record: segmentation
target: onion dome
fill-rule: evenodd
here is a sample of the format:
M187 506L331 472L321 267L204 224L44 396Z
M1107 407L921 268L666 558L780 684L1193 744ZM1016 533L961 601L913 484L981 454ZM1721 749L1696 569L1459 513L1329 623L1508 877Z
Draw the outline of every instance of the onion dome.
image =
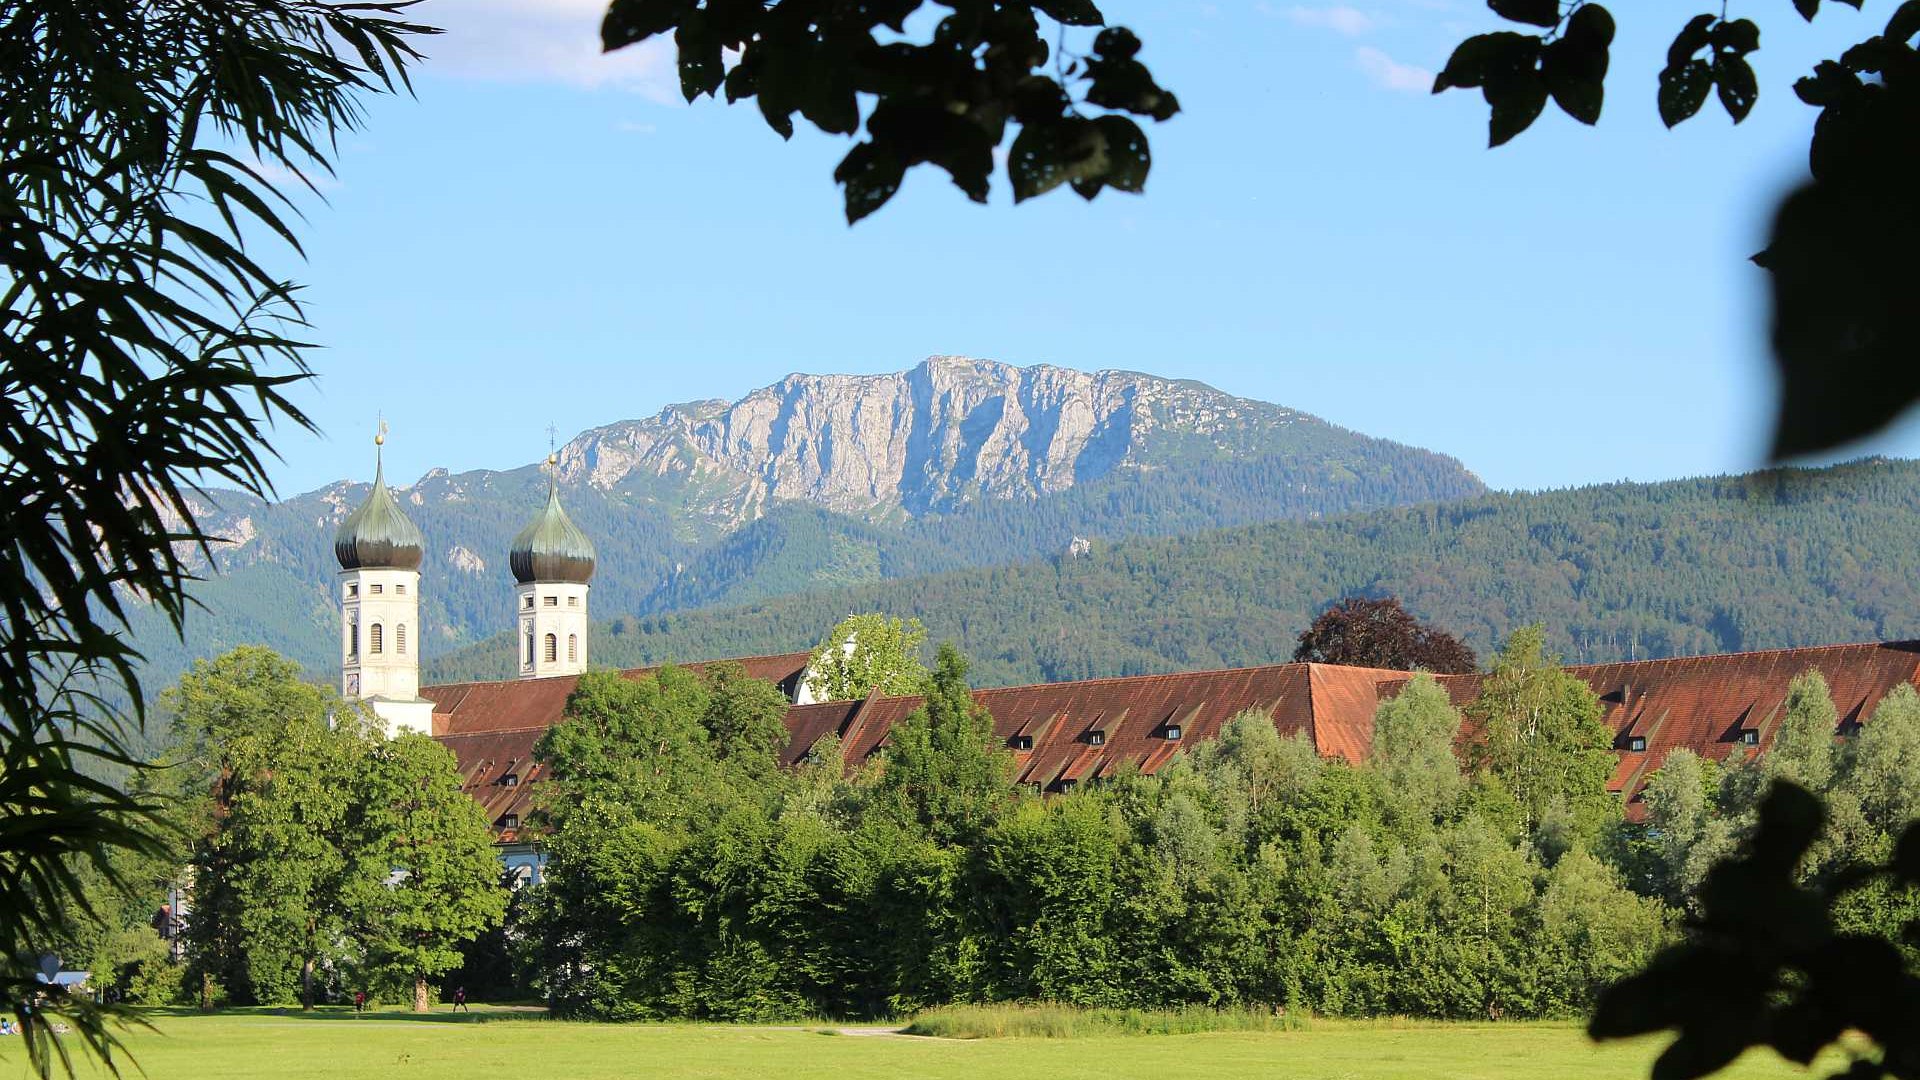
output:
M417 570L423 560L424 536L404 513L385 483L377 448L376 474L371 491L365 501L345 519L335 536L335 552L342 569L394 569ZM384 436L377 436L376 447L384 442Z
M596 557L594 547L584 532L573 523L562 508L557 491L557 480L550 479L549 496L543 511L514 539L509 556L510 569L518 583L547 582L587 583L593 575ZM558 463L550 456L548 463L550 468Z

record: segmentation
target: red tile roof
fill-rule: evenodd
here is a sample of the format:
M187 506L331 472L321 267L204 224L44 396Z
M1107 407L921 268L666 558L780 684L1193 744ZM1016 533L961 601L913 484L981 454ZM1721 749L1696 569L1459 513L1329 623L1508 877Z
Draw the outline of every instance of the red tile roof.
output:
M1370 750L1375 706L1406 684L1406 672L1301 663L1260 667L985 689L973 695L993 716L995 734L1014 747L1016 736L1031 739L1031 748L1015 749L1019 781L1051 790L1111 774L1128 763L1154 773L1186 745L1215 738L1230 719L1249 708L1267 713L1283 734L1306 732L1322 755L1363 761ZM1885 694L1902 682L1920 684L1920 642L1834 646L1570 667L1600 695L1620 760L1610 786L1628 796L1631 813L1644 780L1678 746L1718 760L1743 752L1740 731L1755 729L1762 749L1770 744L1790 679L1809 669L1822 672L1831 687L1843 726L1862 722ZM559 720L575 678L464 684L422 689L439 704L434 731L457 754L469 789L497 823L507 813L527 815L527 784L538 772L527 760L540 732ZM888 731L922 704L920 697L894 697L793 706L786 716L790 739L782 761L794 765L828 734L839 737L846 761L863 762L884 744ZM743 660L750 674L794 687L806 653ZM1457 706L1477 695L1481 675L1438 677ZM508 788L499 777L514 770L520 785ZM1629 749L1635 736L1647 739L1644 752Z
M433 731L436 736L550 727L559 720L567 699L578 682L578 676L560 676L544 678L468 682L422 687L420 695L434 702ZM810 656L809 652L793 653L697 662L679 666L698 671L709 663L737 663L744 667L748 676L774 682L791 697ZM660 670L656 666L622 670L621 676L638 680Z

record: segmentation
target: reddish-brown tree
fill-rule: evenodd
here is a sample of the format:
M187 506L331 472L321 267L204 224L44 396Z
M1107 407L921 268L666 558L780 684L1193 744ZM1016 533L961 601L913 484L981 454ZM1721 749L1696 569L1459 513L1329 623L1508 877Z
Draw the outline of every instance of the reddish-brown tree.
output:
M1342 599L1319 616L1300 636L1293 660L1405 670L1423 670L1445 674L1468 673L1478 670L1476 653L1447 632L1421 623L1394 598L1371 599L1355 596Z

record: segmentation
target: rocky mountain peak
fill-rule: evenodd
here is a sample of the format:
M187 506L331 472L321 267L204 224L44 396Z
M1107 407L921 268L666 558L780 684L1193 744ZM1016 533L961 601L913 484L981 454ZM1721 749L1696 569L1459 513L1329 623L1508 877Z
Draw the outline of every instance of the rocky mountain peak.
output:
M1232 443L1246 443L1250 428L1271 429L1306 418L1276 406L1232 397L1210 387L1121 371L1086 372L1045 365L1019 367L995 361L939 354L904 372L873 375L794 374L732 402L704 401L672 406L647 419L613 424L584 433L561 450L562 479L610 491L636 477L685 474L723 487L725 514L750 519L774 499L804 500L836 511L876 516L941 511L976 498L1031 498L1059 492L1138 461L1160 432L1203 439L1230 432ZM1230 456L1235 448L1221 441L1214 451Z

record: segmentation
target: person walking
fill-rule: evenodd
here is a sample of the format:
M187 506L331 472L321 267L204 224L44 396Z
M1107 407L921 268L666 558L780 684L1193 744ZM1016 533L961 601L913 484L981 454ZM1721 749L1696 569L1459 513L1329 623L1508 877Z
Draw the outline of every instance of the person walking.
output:
M469 1014L471 1011L466 1002L466 991L463 985L456 988L454 995L454 1001L453 1012L467 1011Z
M356 1014L365 1012L367 994L364 990L357 990L354 995L354 1002Z

